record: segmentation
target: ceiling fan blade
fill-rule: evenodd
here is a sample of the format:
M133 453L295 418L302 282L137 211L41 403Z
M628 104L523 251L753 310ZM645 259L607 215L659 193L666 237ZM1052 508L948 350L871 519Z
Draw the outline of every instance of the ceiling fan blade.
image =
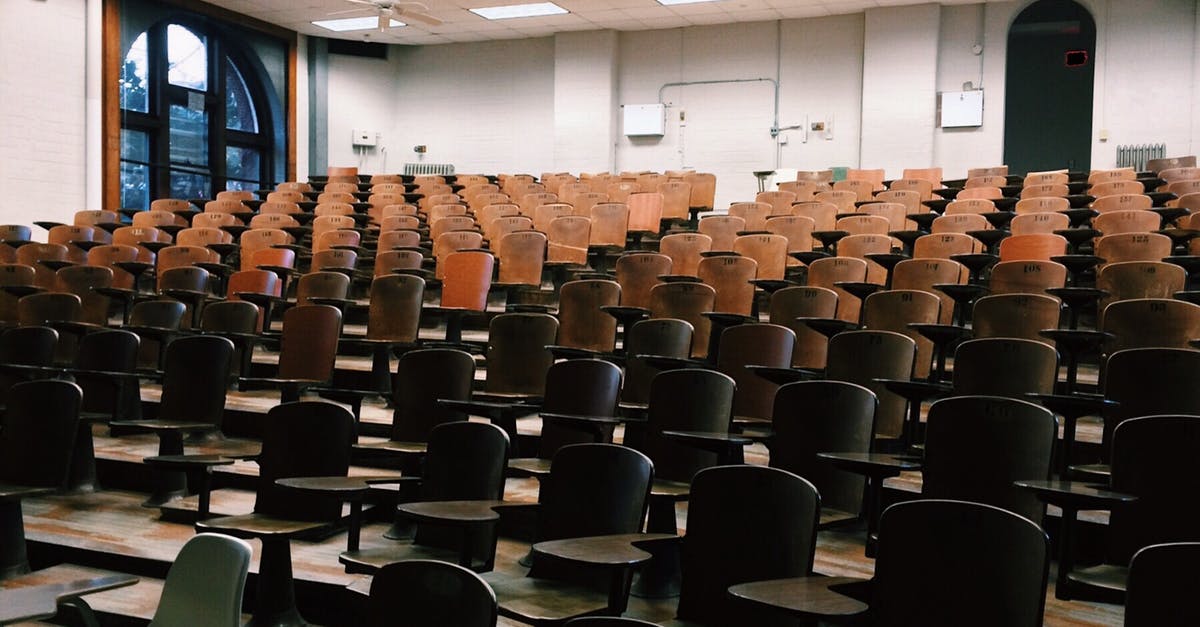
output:
M439 19L431 15L415 11L410 11L406 10L400 12L399 16L403 22L403 20L410 20L420 22L432 26L440 26L443 22Z
M341 15L353 13L359 13L370 10L366 8L356 8L354 9L350 9L344 10L328 13L325 15L330 16Z
M344 0L344 1L355 4L359 4L374 8L379 8L379 3L375 1L369 0Z

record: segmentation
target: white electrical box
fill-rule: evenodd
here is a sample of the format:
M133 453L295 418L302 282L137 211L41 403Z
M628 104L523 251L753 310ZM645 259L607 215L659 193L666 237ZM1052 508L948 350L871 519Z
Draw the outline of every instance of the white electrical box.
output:
M377 145L379 140L379 136L378 132L367 130L356 129L352 131L352 145L358 147L373 147Z
M625 136L665 136L666 124L665 104L658 104L627 104L623 106L623 128Z
M952 92L942 92L938 93L939 125L943 128L978 127L983 125L984 93L982 89Z

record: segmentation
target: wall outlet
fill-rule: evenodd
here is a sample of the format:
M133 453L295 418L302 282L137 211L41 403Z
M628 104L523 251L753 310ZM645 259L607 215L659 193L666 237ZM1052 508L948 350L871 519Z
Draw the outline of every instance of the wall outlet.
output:
M373 147L377 145L379 141L379 133L375 131L356 129L352 131L352 145L359 147Z

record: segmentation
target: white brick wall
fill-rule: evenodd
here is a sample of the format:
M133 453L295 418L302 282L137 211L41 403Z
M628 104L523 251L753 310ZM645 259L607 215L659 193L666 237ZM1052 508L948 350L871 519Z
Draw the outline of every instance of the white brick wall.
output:
M69 220L74 212L85 208L85 80L86 0L3 0L0 4L0 99L0 222L28 224L35 220Z
M938 59L938 37L941 7L935 4L871 9L866 10L863 58L861 166L865 168L885 168L888 177L899 177L904 167L919 167L932 163L936 102L936 82Z
M553 171L587 172L606 171L612 168L615 156L613 138L617 132L616 105L618 35L616 31L598 31L561 33L554 36L554 156Z

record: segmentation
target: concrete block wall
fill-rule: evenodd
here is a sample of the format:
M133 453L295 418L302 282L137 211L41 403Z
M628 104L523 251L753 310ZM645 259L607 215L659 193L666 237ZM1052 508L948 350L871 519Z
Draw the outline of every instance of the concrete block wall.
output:
M0 224L29 224L35 220L69 221L75 212L89 207L85 206L86 82L87 1L83 0L4 0L0 5L0 109L0 214Z
M865 38L863 52L861 168L884 168L889 179L899 177L904 167L918 167L933 163L933 145L935 124L938 57L938 36L941 13L939 4L869 9L865 12Z

